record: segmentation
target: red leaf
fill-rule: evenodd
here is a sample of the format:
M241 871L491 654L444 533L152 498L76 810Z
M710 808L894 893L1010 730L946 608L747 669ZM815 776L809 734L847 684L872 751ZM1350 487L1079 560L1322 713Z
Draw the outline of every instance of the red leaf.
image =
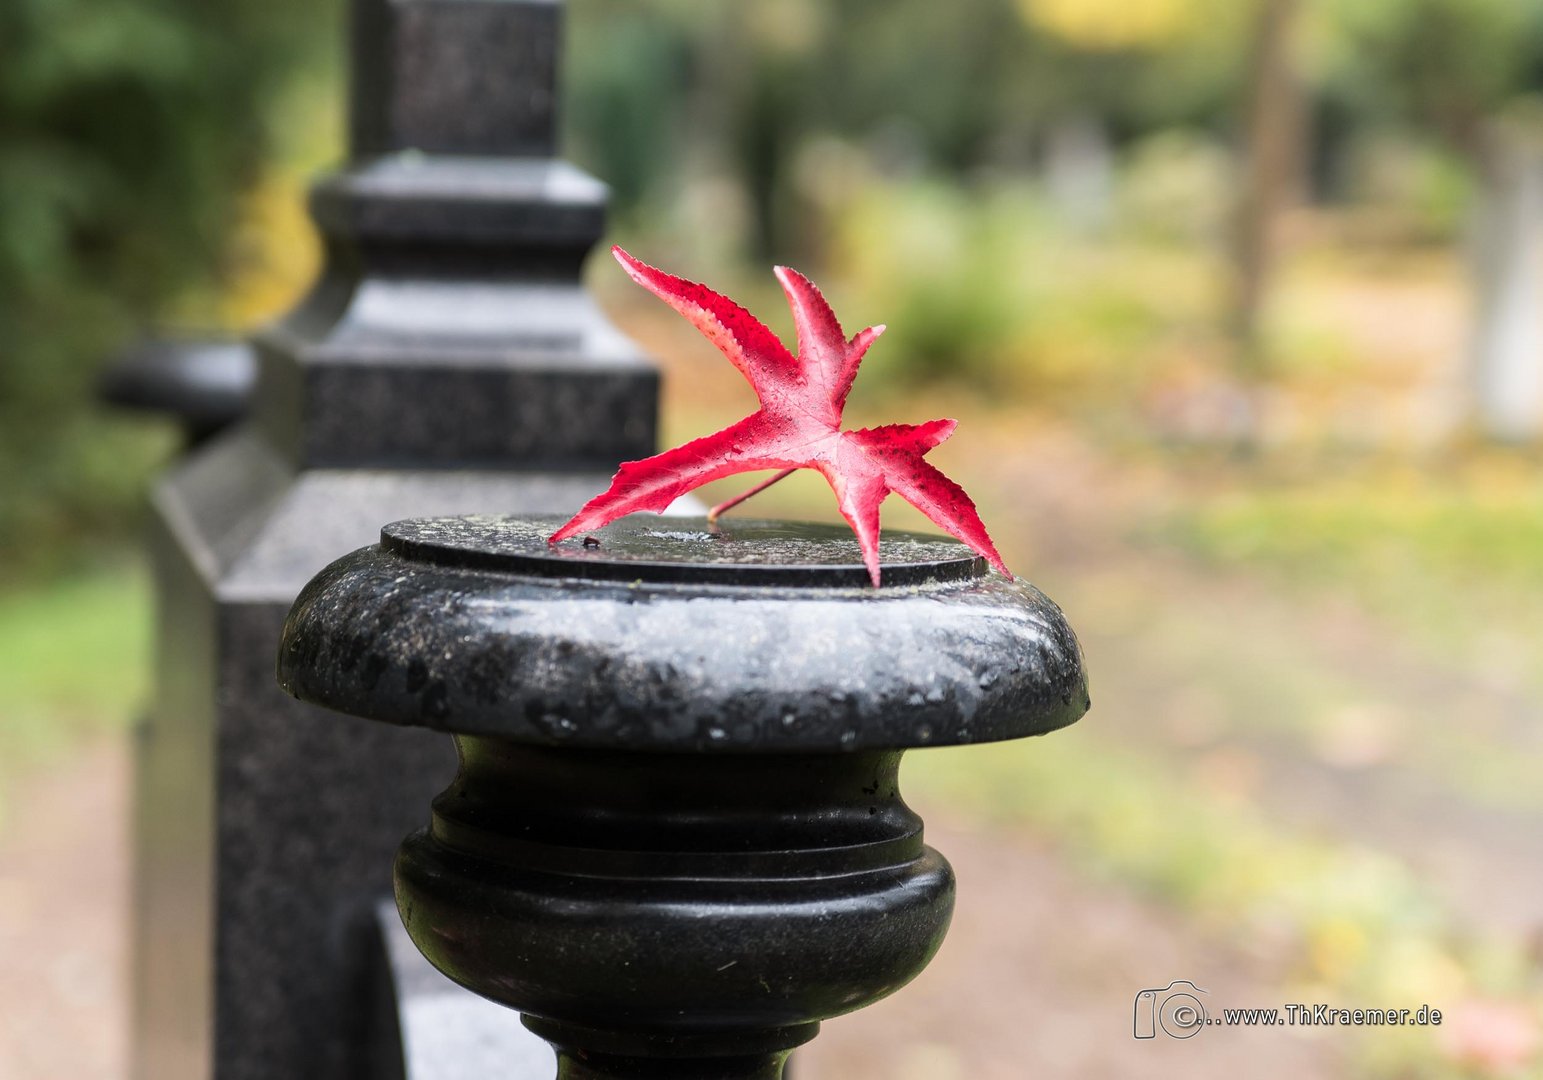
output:
M818 288L797 272L781 266L775 271L788 298L797 330L798 356L792 356L774 334L742 307L708 288L647 266L616 246L612 252L632 278L684 315L728 357L753 386L761 405L756 412L728 428L647 459L623 464L606 492L593 499L550 538L551 544L593 530L636 510L664 511L676 498L712 480L747 471L806 467L818 470L834 489L841 512L854 530L874 586L881 584L878 548L880 503L892 492L908 500L935 523L1010 576L965 491L922 457L952 434L957 421L937 420L921 425L897 424L858 430L841 430L842 412L863 355L885 327L870 327L848 340Z

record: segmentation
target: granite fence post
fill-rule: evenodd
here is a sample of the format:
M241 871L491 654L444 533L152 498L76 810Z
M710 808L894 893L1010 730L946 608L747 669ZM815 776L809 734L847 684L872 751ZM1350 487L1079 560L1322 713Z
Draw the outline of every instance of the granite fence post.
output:
M569 512L604 483L617 461L654 450L657 372L600 314L579 283L580 265L603 231L606 192L599 182L554 157L561 3L556 0L355 0L350 161L314 189L312 212L326 243L325 271L297 308L254 339L259 366L251 419L214 436L176 465L155 489L152 547L159 605L154 699L136 745L133 1075L141 1080L263 1080L357 1075L362 1033L359 934L389 891L391 852L456 768L450 748L425 733L364 722L323 724L273 684L273 646L300 586L329 561L371 539L385 519L483 510Z

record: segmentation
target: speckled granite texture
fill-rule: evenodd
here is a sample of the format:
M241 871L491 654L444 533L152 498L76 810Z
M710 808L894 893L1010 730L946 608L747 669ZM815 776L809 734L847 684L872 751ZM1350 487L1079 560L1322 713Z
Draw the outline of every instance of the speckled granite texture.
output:
M319 723L319 710L288 699L274 682L273 657L285 614L302 584L331 560L374 539L383 523L409 515L497 512L570 512L603 485L618 460L654 451L657 377L651 363L603 318L578 281L581 265L604 229L605 187L549 155L555 143L555 77L561 4L552 0L354 0L353 160L318 187L313 207L329 259L319 280L295 310L257 337L259 372L251 424L213 439L175 467L156 489L154 549L159 607L156 688L137 747L133 1074L138 1080L335 1080L359 1074L358 963L347 927L389 893L392 853L454 770L454 753L442 737L360 721Z
M382 543L332 564L302 591L286 627L279 677L299 697L394 723L592 748L742 752L892 748L984 742L1039 734L1071 723L1089 707L1079 645L1059 609L1032 585L991 573L963 546L944 539L889 533L881 544L886 587L871 589L850 532L830 527L747 522L726 523L721 539L700 518L657 522L638 515L595 532L596 548L572 540L554 550L544 540L561 520L478 519L397 522L384 530Z

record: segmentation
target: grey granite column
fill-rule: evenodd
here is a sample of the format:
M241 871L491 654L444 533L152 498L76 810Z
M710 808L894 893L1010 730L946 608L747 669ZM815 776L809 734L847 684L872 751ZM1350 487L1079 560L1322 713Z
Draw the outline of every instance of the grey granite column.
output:
M408 516L473 512L568 512L600 487L619 460L653 452L658 377L650 364L602 318L578 282L581 263L602 232L606 192L598 182L553 157L560 3L555 0L356 0L350 164L315 188L312 211L328 248L324 274L296 310L255 339L261 363L254 419L202 446L157 485L152 543L159 600L156 694L137 748L134 1075L141 1080L243 1080L357 1075L366 975L352 942L389 890L392 852L455 770L449 749L423 732L353 721L317 723L273 684L273 655L285 614L303 583L336 556L373 540L382 522Z

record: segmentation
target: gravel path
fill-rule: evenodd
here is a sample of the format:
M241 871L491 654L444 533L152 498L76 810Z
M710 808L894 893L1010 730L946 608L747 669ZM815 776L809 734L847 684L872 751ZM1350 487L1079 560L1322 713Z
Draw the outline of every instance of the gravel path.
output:
M124 743L107 742L80 749L53 767L8 785L0 815L0 1080L119 1080L124 1074L127 1022L125 959L128 906L128 754Z

